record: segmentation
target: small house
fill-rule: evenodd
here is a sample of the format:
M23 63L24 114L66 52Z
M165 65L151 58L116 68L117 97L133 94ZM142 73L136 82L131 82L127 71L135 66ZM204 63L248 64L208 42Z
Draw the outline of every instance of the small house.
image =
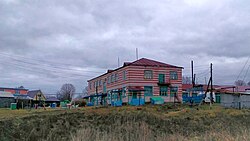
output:
M46 100L46 98L44 94L43 94L41 90L34 90L32 91L28 91L28 96L32 98L32 105L37 104L39 104L41 107L42 105Z
M15 101L13 94L12 94L9 92L4 92L0 91L0 108L9 108L12 102L13 104Z
M250 108L250 94L248 93L234 93L224 92L226 93L221 93L221 105L228 108L238 108L236 109Z
M50 106L54 103L56 103L56 106L59 106L60 104L60 100L58 99L54 96L46 96L46 100L45 101L46 105L50 105Z

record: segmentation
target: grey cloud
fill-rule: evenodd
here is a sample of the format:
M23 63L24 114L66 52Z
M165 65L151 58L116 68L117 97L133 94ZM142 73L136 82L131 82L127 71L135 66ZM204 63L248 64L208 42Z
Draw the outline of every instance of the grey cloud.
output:
M79 92L86 84L86 80L94 76L104 73L106 69L111 69L117 67L117 58L119 57L121 61L133 61L135 58L135 48L139 48L139 57L145 57L185 67L184 72L184 76L189 74L190 60L194 60L198 66L214 62L217 71L215 75L221 79L215 79L216 83L233 83L235 75L237 75L250 52L249 45L250 27L249 22L250 2L246 0L232 1L234 0L183 0L179 1L171 0L161 0L156 2L140 0L134 1L128 1L106 0L101 1L89 0L77 0L73 2L65 0L55 1L46 0L42 1L37 0L33 1L25 0L10 1L2 0L0 4L0 49L2 53L9 54L9 57L0 54L0 58L1 78L6 78L6 82L0 82L0 85L7 86L26 85L33 88L42 88L48 91L55 91L60 88L60 84L71 82L77 85ZM21 60L25 59L26 62L41 63L39 71L39 65L33 67L28 64L13 61L12 57ZM85 71L69 71L70 68L79 68ZM66 70L61 70L51 67L51 63L56 67L66 68ZM228 74L222 73L226 70L230 70ZM29 80L19 77L20 75L30 79ZM20 79L14 81L10 81L17 77ZM197 70L198 74L205 70ZM13 63L8 66L8 62ZM18 55L26 58L17 57ZM228 62L230 59L235 61Z

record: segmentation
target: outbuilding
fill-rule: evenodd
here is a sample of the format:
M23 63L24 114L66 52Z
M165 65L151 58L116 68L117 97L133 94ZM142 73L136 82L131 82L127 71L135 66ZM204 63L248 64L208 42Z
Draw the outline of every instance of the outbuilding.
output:
M10 92L6 92L0 91L0 108L9 108L12 102L13 104L15 102L14 95Z
M221 93L221 105L225 107L232 108L242 109L243 108L250 108L250 93Z

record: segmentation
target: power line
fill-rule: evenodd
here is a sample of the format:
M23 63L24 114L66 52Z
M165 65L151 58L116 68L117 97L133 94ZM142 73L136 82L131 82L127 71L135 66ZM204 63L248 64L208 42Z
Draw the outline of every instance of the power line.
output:
M243 81L244 81L248 73L250 66L250 65L249 65L247 70L244 76Z
M57 69L61 69L71 71L76 71L95 73L104 73L102 72L93 71L83 70L73 69L73 68L77 68L76 66L71 65L67 64L63 64L63 66L58 66L63 63L55 63L47 61L31 58L24 57L19 55L17 56L18 55L13 55L2 53L0 53L1 56L7 57L19 62L25 63L27 64L40 66L44 66ZM72 68L68 68L71 67L72 67ZM80 68L82 67L78 67L79 68ZM44 63L45 62L47 63Z
M237 77L235 81L237 81L239 78L241 74L245 68L250 58L250 56L249 56L243 67Z
M1 62L7 65L11 65L15 67L16 67L32 72L34 72L42 74L51 75L57 77L67 78L76 76L78 77L80 76L89 77L93 77L92 75L88 75L72 74L74 73L70 74L64 73L53 70L48 70L43 68L39 68L32 66L28 66L30 67L25 66L12 62ZM2 61L1 59L0 62ZM68 77L67 76L68 74Z

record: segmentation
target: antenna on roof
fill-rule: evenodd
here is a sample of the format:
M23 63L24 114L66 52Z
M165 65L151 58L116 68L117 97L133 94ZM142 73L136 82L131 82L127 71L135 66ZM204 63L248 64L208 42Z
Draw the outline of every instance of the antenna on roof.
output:
M136 48L136 60L138 60L138 48Z
M120 66L120 60L118 55L118 69Z

